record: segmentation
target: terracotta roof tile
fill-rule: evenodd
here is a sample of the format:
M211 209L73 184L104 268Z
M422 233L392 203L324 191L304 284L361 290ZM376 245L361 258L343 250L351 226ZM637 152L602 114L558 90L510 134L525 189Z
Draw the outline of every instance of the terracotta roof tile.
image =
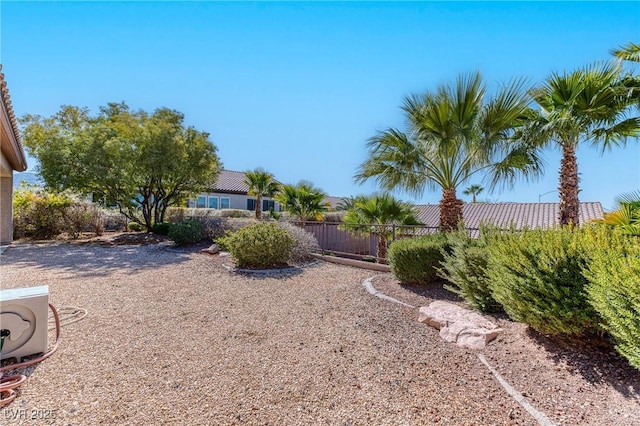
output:
M0 94L1 100L4 105L10 122L11 128L18 146L20 160L24 164L20 164L21 168L15 170L22 171L26 170L27 165L23 147L14 111L12 106L8 89L2 70L2 64L0 64Z

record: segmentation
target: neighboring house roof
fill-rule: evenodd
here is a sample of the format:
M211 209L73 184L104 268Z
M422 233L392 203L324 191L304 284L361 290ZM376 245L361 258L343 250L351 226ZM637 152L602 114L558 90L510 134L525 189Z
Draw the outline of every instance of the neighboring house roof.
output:
M227 170L222 170L219 175L217 180L213 188L214 192L237 194L247 194L248 190L248 186L245 182L246 176L244 172L240 172Z
M463 219L466 228L477 228L483 224L492 224L501 228L508 228L513 225L516 229L531 228L547 228L558 224L559 210L559 203L465 203L463 207ZM590 220L602 218L604 213L601 202L580 202L579 220L582 225ZM438 227L439 223L440 213L438 205L417 205L419 221L427 226Z
M20 137L16 119L9 96L7 85L4 78L4 73L2 73L2 64L0 64L0 120L1 124L0 128L0 145L2 153L9 163L9 166L14 170L19 171L23 171L27 169L27 165L26 158Z
M325 197L323 201L324 203L328 203L331 208L333 209L337 208L339 204L343 203L345 199L345 197L329 196Z

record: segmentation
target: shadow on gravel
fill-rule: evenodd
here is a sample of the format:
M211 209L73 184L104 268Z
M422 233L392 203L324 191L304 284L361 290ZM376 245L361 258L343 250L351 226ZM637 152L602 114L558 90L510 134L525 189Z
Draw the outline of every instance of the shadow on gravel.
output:
M605 382L609 384L624 396L636 398L640 397L640 371L629 365L627 361L616 352L612 344L607 339L596 337L579 339L571 339L545 336L529 328L527 332L531 338L540 344L547 350L549 357L557 363L565 364L575 372L579 373L589 382L593 384Z
M172 250L166 243L143 245L117 245L109 246L94 244L34 243L14 244L2 254L2 261L3 265L14 267L26 266L49 270L57 270L71 272L83 277L91 277L100 276L117 271L123 271L132 273L151 268L182 263L189 259L189 251Z
M456 294L444 288L445 280L438 280L434 282L426 285L414 285L399 283L402 288L424 297L431 299L448 301L453 302L463 302L464 300Z

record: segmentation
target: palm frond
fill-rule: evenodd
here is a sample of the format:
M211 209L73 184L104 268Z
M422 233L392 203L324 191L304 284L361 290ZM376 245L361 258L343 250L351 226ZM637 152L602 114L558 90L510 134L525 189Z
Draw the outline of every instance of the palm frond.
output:
M628 44L621 46L617 49L610 50L610 54L622 60L634 62L640 62L640 44L629 42Z

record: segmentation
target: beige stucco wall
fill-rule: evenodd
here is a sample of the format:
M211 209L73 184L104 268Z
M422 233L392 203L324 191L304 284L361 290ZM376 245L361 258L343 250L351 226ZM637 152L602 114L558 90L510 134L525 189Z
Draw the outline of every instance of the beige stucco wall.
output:
M7 161L0 151L0 244L4 245L10 243L13 239L12 201L13 185L13 171L9 166Z

